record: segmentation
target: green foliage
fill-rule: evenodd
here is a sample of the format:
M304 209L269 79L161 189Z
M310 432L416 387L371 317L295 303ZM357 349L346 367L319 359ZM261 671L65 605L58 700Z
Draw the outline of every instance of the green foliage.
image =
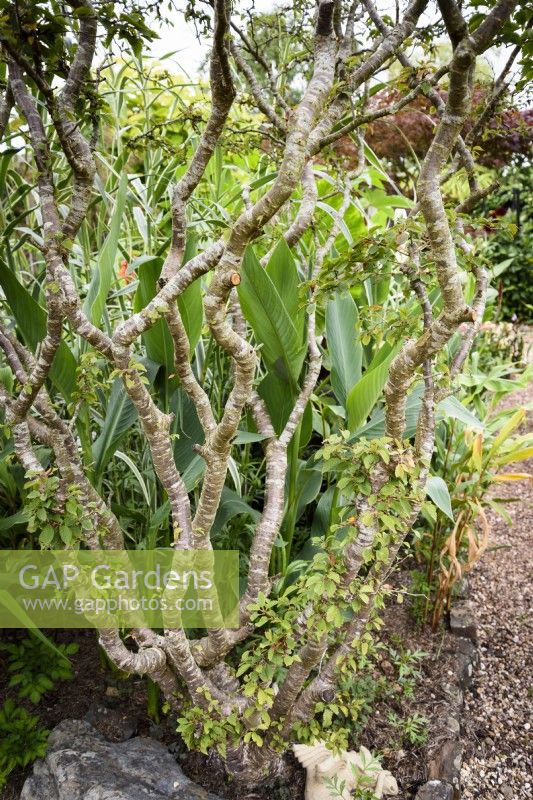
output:
M381 769L380 761L372 757L367 761L362 754L362 769L352 764L351 769L354 779L353 800L375 800L376 796L372 790L376 782L377 775ZM346 782L338 778L338 776L324 778L324 784L329 790L332 798L345 798Z
M397 681L402 693L405 698L410 699L414 697L415 688L417 680L421 677L420 665L423 660L428 654L419 650L412 650L404 648L400 640L397 647L391 646L388 650L388 656L397 671Z
M501 180L501 188L490 199L491 208L496 209L495 213L505 212L503 220L512 222L515 226L516 235L510 236L504 225L499 225L487 236L486 253L493 267L494 283L499 291L499 302L501 306L501 317L506 320L528 323L533 322L533 282L531 278L533 271L533 217L531 213L531 207L533 200L533 168L527 164L519 164L503 173Z
M27 527L30 532L38 532L40 545L44 549L60 549L64 547L76 547L84 540L84 536L88 531L92 532L94 527L91 513L95 506L94 502L82 503L80 497L81 491L76 483L66 483L53 472L49 470L40 472L28 472L25 485L26 497L24 507L27 517Z
M19 698L23 699L28 698L32 703L37 704L45 693L53 688L56 682L62 680L71 680L73 676L72 666L69 657L75 654L79 649L77 644L55 644L53 648L36 637L30 637L17 643L8 643L0 644L0 650L8 653L7 670L10 675L9 686L16 687Z
M328 349L331 360L331 370L330 375L331 385L339 403L345 407L348 395L353 386L360 380L362 367L363 349L357 334L358 310L355 302L349 292L335 294L326 304L326 332Z
M276 268L262 269L250 246L246 252L243 263L241 284L237 288L243 312L262 347L262 354L268 367L277 377L291 386L297 382L306 352L306 347L302 339L301 325L298 313L294 308L287 307L273 279L278 275L286 281L284 271L288 272L290 283L278 284L281 290L288 285L299 285L293 258L286 260L285 270L281 271ZM294 302L297 296L287 294L287 303ZM274 258L279 259L274 252Z
M380 583L424 494L411 446L420 409L422 381L417 373L408 402L404 443L385 438L383 390L400 342L423 331L419 310L398 252L407 231L422 243L420 273L437 315L442 302L418 217L398 222L397 209L411 209L414 200L399 193L378 158L365 146L365 164L318 279L310 281L316 257L340 208L345 164L332 152L314 166L319 200L313 225L292 249L283 238L303 197L299 187L246 251L237 293L258 354L257 391L265 402L277 433L283 429L304 378L310 290L317 297L316 326L323 362L319 380L289 447L283 518L271 565L272 595L260 595L252 610L253 637L228 657L228 672L241 680L248 705L243 719L239 709L225 709L208 693L184 700L178 729L189 747L205 752L243 742L283 749L286 745L270 715L276 688L298 660L302 644L326 638L330 653L339 643L341 626L372 609L352 651L335 664L340 690L334 703L317 702L314 719L290 732L301 740L325 739L333 746L345 746L354 730L362 730L377 700L393 697L386 681L371 675L379 645L380 616L388 590ZM170 66L140 55L142 40L152 38L149 21L160 3L103 3L95 6L104 34L104 49L117 37L133 50L103 69L98 98L94 81L86 81L79 104L80 128L88 132L96 106L102 113L97 175L89 212L74 242L64 243L72 276L90 320L108 332L146 307L155 294L172 233L171 191L195 151L206 119L206 86L170 72ZM67 326L46 387L59 390L53 405L73 431L90 483L108 499L125 533L126 547L145 549L172 544L170 503L155 475L152 459L127 392L135 369L161 412L169 415L175 462L195 509L205 462L197 450L205 438L196 412L175 374L173 343L160 311L155 311L153 328L132 346L128 369L115 371ZM529 440L509 435L517 417L496 414L493 407L511 388L510 372L489 371L487 362L476 361L460 389L466 406L449 397L437 408L438 446L414 548L429 566L423 589L439 591L434 572L455 519L478 520L494 476L491 465L503 466L531 452ZM24 124L15 112L7 150L0 155L2 314L18 338L36 352L46 332L45 273L34 190L38 177L26 150ZM222 236L243 210L245 191L253 204L278 176L280 150L275 138L265 147L262 125L241 94L231 111L230 124L187 208L185 262ZM87 532L96 538L90 518L94 507L82 501L76 484L65 484L51 468L48 448L37 450L45 471L23 475L11 462L13 444L8 430L2 440L0 535L9 528L16 546L67 547L79 547ZM265 463L262 438L248 412L232 445L228 476L212 531L212 546L239 550L245 581L252 537L265 501ZM298 1L288 14L262 15L250 35L277 70L276 87L295 101L310 69L312 3ZM73 22L58 3L30 2L17 20L0 18L0 37L17 38L30 61L40 51L49 77L59 86L74 55L73 38L85 9L75 9ZM177 300L189 341L192 369L220 420L233 386L233 363L204 325L202 302L211 280L207 275L196 280ZM47 671L39 673L38 647L31 641L10 654L11 683L34 702L69 670L58 657L40 654ZM397 648L389 652L403 696L412 698L422 655ZM50 157L58 203L70 203L69 166L54 140ZM347 580L346 549L356 547L362 528L376 533L361 554L363 566L357 579ZM402 740L418 746L424 737L423 719L394 720ZM211 16L188 2L188 16L209 28ZM438 386L448 387L447 358L436 363ZM466 288L472 288L472 258L461 258ZM469 547L466 532L453 557L462 564ZM507 242L497 249L497 234L486 246L505 262ZM149 713L157 717L159 697L149 683ZM478 384L493 392L489 410ZM441 555L447 567L454 563L450 552ZM14 385L10 369L0 379ZM519 253L505 274L511 277Z
M46 334L46 325L47 313L41 305L19 281L14 273L0 258L0 285L16 320L24 341L32 351L36 350L38 345L44 338ZM69 399L75 385L75 376L76 362L66 343L62 340L51 367L50 378L65 398Z
M416 713L403 719L392 711L387 718L396 731L399 738L399 745L409 744L415 747L421 747L427 742L428 736L428 719L424 716Z
M346 400L349 428L353 433L364 424L381 395L387 380L389 368L393 359L400 349L399 345L393 348L386 344L379 350L363 376L350 391Z
M426 595L425 602L418 598L413 602L413 613L418 621L426 620L431 612L433 627L437 625L444 610L449 609L455 583L474 566L488 545L489 529L485 510L490 508L508 521L504 499L494 496L494 489L501 481L529 479L528 475L520 471L520 463L533 455L533 435L518 432L527 412L525 408L508 408L497 410L501 400L528 383L531 372L527 369L517 378L514 363L498 363L496 349L491 360L484 358L486 369L480 367L480 353L474 350L468 368L462 378L462 401L476 416L459 415L452 419L444 419L437 425L436 448L432 465L432 474L425 489L432 503L425 503L422 508L422 517L415 532L413 543L417 558L426 564L425 573L413 573L413 593ZM516 470L507 475L501 469L517 463Z
M24 708L16 706L12 699L7 699L0 711L0 788L4 785L10 773L18 767L26 767L36 759L45 756L49 731L38 726L39 717L30 715Z
M242 679L243 694L250 701L245 713L245 728L237 713L223 714L216 701L210 696L208 712L191 703L179 721L179 730L188 744L204 751L213 746L223 755L228 745L240 738L261 745L267 733L272 746L283 750L285 743L277 734L281 723L272 721L269 712L275 697L273 684L282 682L288 670L299 658L298 653L304 641L320 641L325 635L334 645L339 627L367 606L371 610L369 623L352 650L339 659L337 666L340 691L334 703L316 703L316 718L307 725L296 725L295 734L302 743L321 736L333 747L345 747L354 721L364 712L365 696L356 703L353 692L353 674L365 665L376 648L373 633L381 628L380 612L386 590L377 583L381 565L386 565L404 520L412 514L412 507L421 493L418 478L420 466L415 464L409 449L396 446L387 438L351 441L349 431L329 437L317 456L325 473L335 472L339 495L335 522L329 526L326 535L313 539L314 555L304 569L288 587L269 596L260 594L256 603L250 605L251 619L260 634L244 648L235 667L235 677ZM347 568L343 555L347 547L357 540L358 532L353 514L354 499L364 495L370 504L363 524L377 526L374 542L362 552L363 564L377 566L373 577L364 574L348 583L344 580ZM377 494L372 494L371 478L381 465L394 463L394 469ZM400 678L407 686L413 675L401 661Z

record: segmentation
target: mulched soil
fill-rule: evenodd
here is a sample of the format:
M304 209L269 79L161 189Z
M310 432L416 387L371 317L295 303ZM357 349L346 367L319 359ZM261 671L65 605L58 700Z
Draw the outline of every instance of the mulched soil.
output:
M531 736L533 684L533 620L531 614L533 603L533 480L499 484L497 496L517 499L506 507L513 519L511 528L494 513L490 517L492 528L491 551L486 553L471 579L471 601L477 617L481 662L473 689L466 695L466 709L463 721L465 753L462 775L465 800L528 800L533 797L533 749ZM511 406L533 402L533 385L527 389L508 398L506 404ZM533 473L533 459L510 466L506 471Z

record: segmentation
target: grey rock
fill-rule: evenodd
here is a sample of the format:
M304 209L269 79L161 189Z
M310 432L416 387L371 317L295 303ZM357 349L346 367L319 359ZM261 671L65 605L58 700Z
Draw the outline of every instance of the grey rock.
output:
M35 762L32 775L26 780L19 800L219 800L216 796L209 794L186 777L164 745L151 739L138 737L119 743L108 742L86 720L64 720L52 732L49 739L49 748L45 759Z
M457 653L456 658L456 668L458 683L463 690L468 688L472 685L474 673L473 662L468 656L463 653Z
M438 780L431 780L418 789L415 800L453 800L454 792L453 787L448 783Z
M428 775L431 780L441 780L451 785L454 790L454 798L460 797L460 776L461 770L463 749L460 740L455 738L444 741L433 754L430 762L428 765Z
M475 664L478 660L478 651L476 645L469 639L461 636L457 636L454 640L455 650L456 653L460 653L466 656Z
M477 627L475 618L467 607L457 604L450 610L450 629L453 634L457 636L469 639L473 642L477 644Z
M460 736L460 723L456 718L452 716L448 716L446 719L445 727L449 732L455 736Z
M463 599L467 597L469 593L470 589L468 578L464 577L455 584L454 589L454 596L458 598Z
M460 686L450 683L448 683L443 685L442 689L445 696L450 704L455 708L463 708L464 698L463 692Z
M506 800L513 800L514 796L514 792L512 787L507 784L502 784L500 787L500 791L503 796Z

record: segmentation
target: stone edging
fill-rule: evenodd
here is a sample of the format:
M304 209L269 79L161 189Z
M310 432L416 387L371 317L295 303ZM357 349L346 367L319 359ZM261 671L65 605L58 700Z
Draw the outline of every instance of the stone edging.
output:
M443 666L443 676L447 677L441 688L445 696L445 704L440 716L441 720L434 731L434 743L428 747L429 754L427 766L428 781L418 789L415 800L458 800L461 796L460 776L463 751L460 735L461 731L460 719L464 705L464 691L472 684L474 668L479 660L477 649L477 630L475 618L467 602L457 599L450 613L450 633L447 645L448 651Z

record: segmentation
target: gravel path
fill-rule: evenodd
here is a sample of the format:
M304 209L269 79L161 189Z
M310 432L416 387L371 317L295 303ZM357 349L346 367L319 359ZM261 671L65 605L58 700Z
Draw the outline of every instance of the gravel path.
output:
M514 524L510 527L496 515L491 516L492 529L491 546L497 548L487 553L471 576L471 602L478 620L479 644L481 663L472 689L466 696L464 745L465 749L462 777L464 800L531 800L533 796L533 750L532 746L533 702L533 621L531 615L533 600L532 574L533 546L533 480L499 484L498 495L519 499L507 507ZM506 405L518 405L533 401L533 385L507 399ZM507 470L533 473L533 460L513 465Z

